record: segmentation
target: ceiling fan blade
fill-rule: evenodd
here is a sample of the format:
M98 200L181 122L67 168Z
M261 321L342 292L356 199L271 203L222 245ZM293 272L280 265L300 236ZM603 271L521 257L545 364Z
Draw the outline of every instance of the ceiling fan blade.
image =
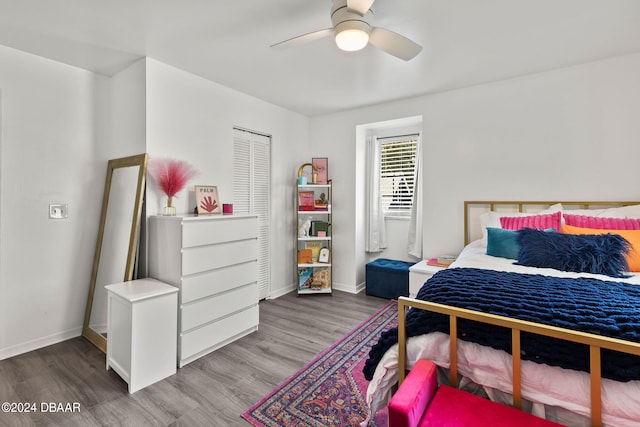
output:
M292 47L319 39L333 34L333 28L328 28L298 36L275 44L270 46L271 48L280 49Z
M358 12L360 15L364 16L374 3L374 0L347 0L347 8L354 11Z
M422 46L419 45L406 37L387 29L375 27L370 34L369 42L376 47L396 57L407 61L413 58L422 50Z

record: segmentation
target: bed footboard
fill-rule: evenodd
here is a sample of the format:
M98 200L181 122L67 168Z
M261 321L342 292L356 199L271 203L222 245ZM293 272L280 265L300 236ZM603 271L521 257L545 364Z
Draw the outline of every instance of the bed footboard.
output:
M601 348L640 356L640 343L632 342L586 333L475 311L404 297L399 297L398 302L398 382L400 386L406 375L406 346L407 342L406 325L406 310L411 307L442 314L449 316L450 328L450 379L453 386L457 385L457 319L465 319L507 328L511 330L512 343L513 405L517 408L521 407L520 337L522 332L536 334L573 342L589 346L590 354L591 424L595 427L602 427L601 378Z

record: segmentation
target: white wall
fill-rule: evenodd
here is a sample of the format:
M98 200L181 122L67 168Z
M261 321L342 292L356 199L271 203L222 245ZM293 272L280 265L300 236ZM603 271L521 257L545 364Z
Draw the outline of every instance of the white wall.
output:
M298 166L309 158L309 118L299 115L150 59L142 59L110 79L0 45L0 131L0 359L8 357L80 335L91 273L108 159L148 152L150 156L169 156L189 161L200 170L200 176L192 182L218 185L223 202L232 198L232 128L238 126L272 135L272 260L272 297L294 290L294 239L296 228L292 221L294 184ZM49 203L68 203L69 219L56 221L47 219ZM165 202L153 188L148 188L147 214L157 214ZM193 208L186 193L176 200L179 213L191 212Z
M271 257L272 261L271 280L271 297L279 296L294 289L294 237L297 230L294 218L293 191L299 165L309 160L309 118L289 111L151 59L146 59L147 80L146 99L147 124L146 128L147 150L151 158L167 156L187 161L201 172L174 201L178 214L192 213L195 206L193 184L217 185L222 203L233 202L233 127L235 126L271 135L272 206L271 219ZM166 196L151 186L147 192L147 211L149 215L158 214L166 203Z
M95 74L6 47L0 45L0 89L2 105L0 163L0 359L27 351L80 334L88 290L106 168L100 147L104 144L105 119L108 115L108 80ZM48 220L48 204L68 203L69 217L65 220Z
M463 201L472 199L569 200L640 200L640 168L636 167L640 154L640 122L637 118L640 104L640 53L428 96L423 96L311 119L311 143L313 147L322 144L329 155L334 188L334 252L342 262L334 266L334 281L353 289L364 282L363 231L356 225L362 223L361 207L355 203L362 189L355 165L364 162L356 153L357 142L364 138L363 132L356 133L356 127L363 124L419 115L423 116L424 178L425 209L423 225L424 257L459 252L463 244Z

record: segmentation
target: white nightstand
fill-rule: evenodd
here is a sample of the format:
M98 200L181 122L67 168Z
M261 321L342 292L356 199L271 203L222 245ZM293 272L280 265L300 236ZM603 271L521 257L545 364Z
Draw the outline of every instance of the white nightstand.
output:
M108 291L108 317L106 369L113 368L128 384L129 393L133 393L138 390L176 373L177 323L177 302L178 288L153 279L141 279L104 286Z
M410 267L409 278L409 296L414 299L415 297L422 286L427 280L437 272L442 270L445 268L441 267L427 264L427 260L423 260Z

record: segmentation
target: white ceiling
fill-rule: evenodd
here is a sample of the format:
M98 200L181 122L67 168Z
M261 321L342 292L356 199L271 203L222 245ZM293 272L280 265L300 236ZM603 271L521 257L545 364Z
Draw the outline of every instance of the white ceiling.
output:
M423 52L407 63L370 46L359 52L349 53L339 51L330 37L285 50L270 49L271 44L305 33L330 27L330 0L0 0L0 44L8 46L107 75L112 75L140 57L147 56L291 110L311 116L492 81L640 51L640 0L376 0L374 26L383 27L407 36L423 46Z

